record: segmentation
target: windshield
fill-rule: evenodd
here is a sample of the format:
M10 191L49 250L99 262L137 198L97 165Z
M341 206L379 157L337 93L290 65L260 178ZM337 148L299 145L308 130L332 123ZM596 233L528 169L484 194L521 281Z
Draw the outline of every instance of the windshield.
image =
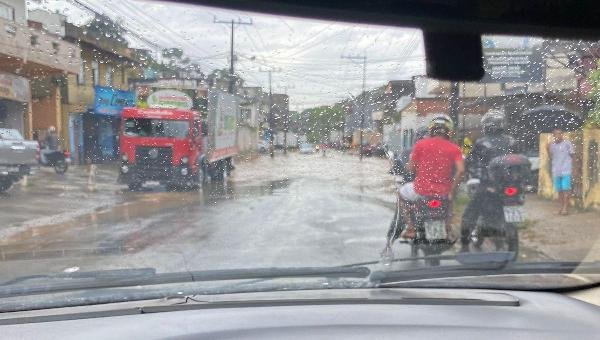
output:
M124 135L131 137L162 137L183 138L187 136L189 131L189 121L140 118L127 118L124 123Z
M520 281L555 287L557 281L526 274L558 268L550 265L600 262L600 96L599 43L595 41L550 39L541 37L482 35L484 77L478 81L447 81L428 77L422 31L413 28L313 20L158 1L55 1L8 1L12 16L0 16L2 48L0 52L0 127L2 138L16 130L27 140L54 141L67 159L46 156L47 147L37 153L18 143L0 143L0 282L19 287L83 275L88 289L93 289L92 276L108 271L137 280L140 268L159 274L235 270L235 277L265 272L259 268L294 269L278 282L295 279L295 289L302 289L303 271L323 273L325 268L363 264L372 272L394 273L396 279L413 280L415 273L440 273L439 268L460 268L465 278L453 277L453 284L466 283L469 275L489 276L501 270L519 268ZM365 275L351 280L373 283ZM186 112L194 116L188 121L180 120Z

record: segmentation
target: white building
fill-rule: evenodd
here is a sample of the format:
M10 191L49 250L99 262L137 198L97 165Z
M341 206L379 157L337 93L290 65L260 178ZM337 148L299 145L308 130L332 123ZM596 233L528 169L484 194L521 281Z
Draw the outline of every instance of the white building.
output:
M43 29L52 34L57 35L63 37L65 36L65 26L66 16L60 14L47 12L47 11L36 9L28 12L27 20L37 22L41 24Z

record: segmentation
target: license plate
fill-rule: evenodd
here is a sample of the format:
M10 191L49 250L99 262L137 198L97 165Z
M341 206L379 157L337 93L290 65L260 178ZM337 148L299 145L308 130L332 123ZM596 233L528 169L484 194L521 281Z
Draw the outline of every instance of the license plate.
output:
M424 223L425 235L427 240L433 240L446 239L446 224L444 220L433 220L431 221L425 221Z
M505 222L510 223L519 223L524 221L524 214L523 207L521 206L506 206L502 209L504 209L504 214Z

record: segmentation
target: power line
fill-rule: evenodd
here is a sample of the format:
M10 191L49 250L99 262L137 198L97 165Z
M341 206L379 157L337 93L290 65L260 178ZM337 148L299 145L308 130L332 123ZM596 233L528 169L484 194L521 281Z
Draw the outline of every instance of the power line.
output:
M159 45L132 31L124 28L125 32L132 35L141 41L145 42L148 46L152 46L156 48L161 48ZM96 15L101 16L104 14L100 13L96 10L87 4L85 4L78 0L70 0L72 3L81 8L83 8Z
M367 58L366 54L362 55L342 55L341 58L344 59L348 59L352 61L357 60L362 60L363 67L362 88L362 96L363 94L362 103L361 115L360 128L360 133L359 154L359 158L362 162L363 154L362 148L363 146L363 140L364 118L365 114L366 94L365 90L366 82L366 68Z
M244 26L243 28L247 35L250 41L255 52L258 53L260 51L258 47L250 35L248 30L247 27Z
M216 16L213 19L213 23L224 24L231 24L230 57L230 67L229 72L230 76L229 83L229 93L233 94L234 92L235 83L234 62L234 39L235 25L252 25L253 23L251 19L246 22L239 19L236 21L232 19L230 20L218 20Z
M200 48L197 44L193 44L183 37L177 32L174 31L167 26L161 23L158 19L151 15L143 11L138 7L128 1L124 1L125 6L129 8L133 12L137 13L140 19L146 19L146 22L153 26L157 26L170 33L170 36L177 38L182 45L187 45L188 48L201 52L203 54L210 54L207 50ZM197 61L211 67L217 66L205 61Z
M269 113L270 147L270 155L272 159L274 156L274 142L273 138L274 136L273 131L274 133L273 124L274 126L273 115L273 108L272 85L272 72L279 72L282 70L279 68L271 68L266 70L261 69L258 71L268 73L269 95Z
M148 15L144 12L140 10L137 6L132 4L127 1L123 1L122 3L132 13L136 12L137 16L132 16L123 13L127 13L128 12L119 13L119 15L124 15L130 23L134 23L147 32L153 32L153 30L145 28L149 26L153 28L157 27L169 32L173 38L179 38L181 43L182 41L190 47L202 52L203 54L208 52L188 42L177 33L168 28L155 18ZM153 41L147 39L131 29L124 28L126 32L132 35L148 45L158 49L159 56L163 48L169 48L173 46L165 46ZM100 13L88 4L82 3L82 0L71 0L91 12L98 15L106 15L101 13ZM196 61L208 67L215 67L212 63L198 60ZM112 9L102 5L96 4L101 7L106 11L111 11L114 16L115 11Z

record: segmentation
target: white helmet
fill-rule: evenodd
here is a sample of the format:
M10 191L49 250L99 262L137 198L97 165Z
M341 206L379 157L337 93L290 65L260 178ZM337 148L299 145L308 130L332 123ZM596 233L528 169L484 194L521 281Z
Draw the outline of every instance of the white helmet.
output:
M449 137L454 129L454 124L452 120L448 115L444 114L438 114L433 116L428 126L428 131L431 136L441 133Z

